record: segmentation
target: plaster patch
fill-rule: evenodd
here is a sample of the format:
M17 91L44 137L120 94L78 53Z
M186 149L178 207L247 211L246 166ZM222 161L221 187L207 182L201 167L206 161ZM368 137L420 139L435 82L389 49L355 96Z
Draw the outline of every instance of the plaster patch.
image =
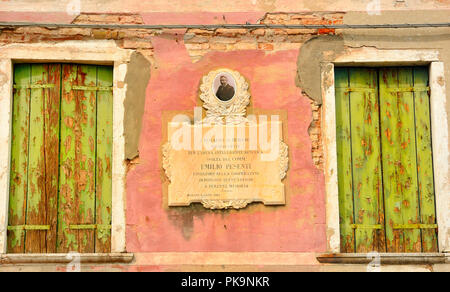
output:
M125 111L124 124L125 148L125 158L129 160L136 158L139 154L138 148L139 144L139 139L142 126L142 117L144 112L146 91L147 85L150 78L150 63L140 52L134 52L131 56L124 82L127 85L126 98L124 102Z
M298 64L296 85L301 88L303 92L307 94L309 98L313 100L318 104L322 104L321 85L321 68L320 64L323 62L332 60L344 52L344 41L342 37L343 36L326 35L322 36L319 36L309 40L301 47L297 63ZM325 54L322 52L328 52Z

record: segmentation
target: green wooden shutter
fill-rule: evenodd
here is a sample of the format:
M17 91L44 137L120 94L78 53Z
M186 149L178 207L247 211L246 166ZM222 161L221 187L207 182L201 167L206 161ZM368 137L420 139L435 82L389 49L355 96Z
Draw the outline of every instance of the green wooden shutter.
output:
M21 64L15 66L14 78L13 117L10 188L9 227L8 247L10 252L48 253L56 251L57 199L58 190L57 185L58 176L59 110L60 66L52 64Z
M112 131L112 68L107 66L60 64L23 64L14 66L15 86L13 105L13 114L9 221L8 234L8 252L30 252L35 253L76 251L83 252L110 252Z
M65 64L63 68L63 81L61 113L64 118L61 121L61 174L60 187L61 191L60 200L60 233L58 245L58 252L64 252L75 250L85 253L110 251L111 199L112 124L112 91L97 88L99 87L112 87L112 68L101 66Z
M380 87L381 119L382 131L384 193L386 200L386 232L388 252L408 252L437 251L435 211L431 145L431 138L429 100L427 85L428 81L427 68L386 68L379 71Z
M377 97L377 73L375 69L362 69L356 68L344 69L336 68L336 103L337 125L338 174L339 186L341 221L341 239L343 252L366 252L374 250L385 251L383 223L383 204L379 134L379 109Z
M421 67L415 68L387 68L375 69L353 68L335 68L336 96L337 147L341 238L341 252L366 252L371 250L393 252L428 252L437 251L437 242L432 162L430 117L427 68Z

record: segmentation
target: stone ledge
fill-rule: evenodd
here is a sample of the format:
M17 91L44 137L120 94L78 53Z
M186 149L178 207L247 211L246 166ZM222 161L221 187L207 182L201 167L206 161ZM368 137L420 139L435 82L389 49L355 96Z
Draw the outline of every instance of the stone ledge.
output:
M391 265L418 265L441 264L447 263L447 258L450 254L438 253L380 253L380 264ZM350 254L340 253L335 254L321 254L317 256L317 260L321 263L338 264L367 264L371 263L374 259L374 255L369 253L354 253Z
M65 253L60 254L0 254L0 265L15 264L33 263L42 264L48 264L71 263L74 259L75 254ZM80 254L80 263L131 263L134 258L134 254L130 253L89 253L87 254Z

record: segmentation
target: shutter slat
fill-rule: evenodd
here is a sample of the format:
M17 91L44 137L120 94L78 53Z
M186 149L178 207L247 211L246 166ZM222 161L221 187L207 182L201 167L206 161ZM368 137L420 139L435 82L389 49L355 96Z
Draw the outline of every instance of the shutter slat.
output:
M381 175L379 132L379 116L378 101L376 91L373 90L377 88L377 78L376 69L350 68L349 75L350 87L363 88L368 88L366 92L359 91L350 93L351 141L353 182L355 224L369 225L384 224L383 219L383 201ZM382 230L370 229L355 229L356 248L356 252L385 251L384 235Z
M113 111L113 96L112 91L99 91L97 94L97 142L96 193L97 197L96 204L96 223L99 225L111 225L112 199L112 157L113 121L112 117ZM97 229L96 238L96 252L103 253L111 252L111 229ZM113 76L112 67L98 66L98 86L103 87L113 87Z
M52 64L48 66L48 83L55 86L44 90L45 94L44 101L45 105L44 126L45 169L46 174L45 179L45 187L46 195L45 199L46 209L46 219L45 223L50 226L50 230L46 232L46 237L47 253L56 253L56 247L57 219L57 213L59 169L59 142L60 104L61 64Z
M62 64L62 90L61 103L60 156L59 204L58 217L58 252L79 251L78 240L78 231L69 229L69 224L78 224L78 217L77 213L78 209L78 198L75 171L75 132L79 132L79 121L76 112L76 95L74 91L70 90L71 86L76 83L77 75L77 65L69 64Z
M85 91L79 90L74 94L77 96L76 107L76 119L78 120L79 132L75 132L75 177L77 186L78 204L78 219L76 224L95 224L95 211L96 189L95 179L96 167L95 163L96 151L96 107L97 91ZM92 65L78 65L77 85L82 86L97 86L97 67ZM95 243L94 230L78 230L78 237L79 251L82 253L91 253L95 252Z
M336 102L336 135L338 178L339 198L340 224L341 252L347 253L351 252L355 252L355 233L352 227L353 222L353 196L352 189L351 146L349 105L348 80L348 69L344 68L335 68Z
M417 155L418 187L421 218L421 223L428 224L436 224L433 170L431 135L430 108L429 97L428 92L422 91L414 93L415 109L415 119L416 133ZM437 239L437 233L436 229L422 229L422 252L438 252ZM428 87L428 71L426 67L418 67L414 69L414 87Z
M30 110L29 157L28 183L26 225L44 225L47 223L46 188L45 145L44 141L45 113L45 96L48 95L47 89L43 88L31 88ZM46 253L46 230L26 230L25 252L30 253ZM48 65L40 64L33 64L31 67L31 84L47 84L48 76Z
M30 91L27 89L15 89L13 97L12 130L11 157L10 190L8 226L22 225L25 224L26 199L27 193L27 184L28 178L27 174L28 166L29 116ZM24 230L12 230L8 232L7 240L9 253L23 253L25 250ZM28 64L18 64L14 66L14 83L30 83L31 66Z
M383 137L382 141L383 153L383 161L386 207L387 232L388 252L421 252L420 230L409 229L401 230L392 228L397 224L413 224L420 223L417 195L417 174L415 140L414 107L413 92L393 92L385 88L401 88L412 87L412 68L394 68L392 69L383 69L380 73L380 80L383 80L380 92Z

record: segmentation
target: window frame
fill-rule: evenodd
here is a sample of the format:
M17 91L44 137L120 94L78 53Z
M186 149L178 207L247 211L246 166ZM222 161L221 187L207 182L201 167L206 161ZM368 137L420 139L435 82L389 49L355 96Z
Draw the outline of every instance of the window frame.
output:
M111 253L126 253L125 228L126 193L125 184L126 168L124 130L123 124L124 110L124 102L126 95L126 87L124 83L128 65L133 50L122 49L118 47L114 41L106 40L97 40L93 41L67 41L55 44L44 43L34 44L15 44L0 48L0 175L0 254L7 254L7 234L9 199L9 191L12 119L13 81L13 67L15 63L80 63L100 65L113 65L113 133L112 168L112 217L111 240Z
M341 253L340 242L339 206L337 170L336 133L334 66L353 67L375 67L429 65L430 94L433 166L435 185L436 215L438 227L438 248L440 253L450 252L450 241L445 238L450 232L450 212L448 208L450 201L448 186L449 175L448 170L448 132L447 115L445 105L446 101L444 67L444 63L439 60L439 52L435 50L379 50L375 48L349 48L346 53L332 61L321 63L321 86L323 102L322 107L322 129L325 179L327 240L327 253Z

